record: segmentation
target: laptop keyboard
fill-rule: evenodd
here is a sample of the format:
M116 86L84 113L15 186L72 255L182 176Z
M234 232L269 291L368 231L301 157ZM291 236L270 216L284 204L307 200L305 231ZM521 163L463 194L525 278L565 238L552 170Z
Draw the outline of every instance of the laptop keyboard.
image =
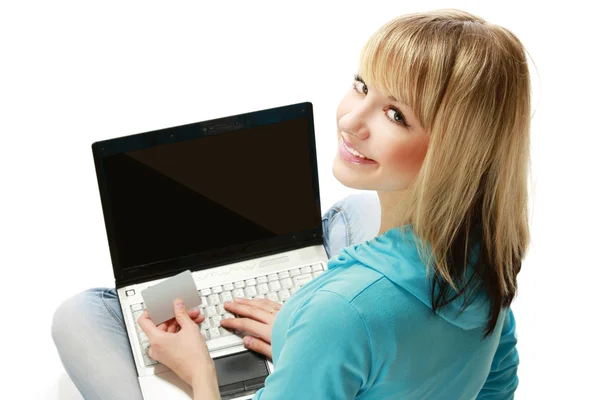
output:
M235 331L231 331L220 326L221 319L232 318L236 316L228 313L223 306L225 302L232 301L236 297L242 297L248 299L258 299L265 298L283 304L301 287L324 272L323 262L308 265L248 279L207 288L203 288L198 291L202 302L198 307L205 320L199 326L201 333L205 339L209 351L215 350L242 344L242 337L238 336ZM151 366L159 363L148 356L149 342L147 337L136 322L136 328L145 365ZM144 303L131 305L134 321L138 319L145 308Z

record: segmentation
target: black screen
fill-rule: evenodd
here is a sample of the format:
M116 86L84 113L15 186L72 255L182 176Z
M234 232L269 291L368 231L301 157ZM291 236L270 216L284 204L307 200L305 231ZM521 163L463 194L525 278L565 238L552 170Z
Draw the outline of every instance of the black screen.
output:
M114 241L120 266L124 269L142 266L204 252L316 228L321 222L313 184L309 131L307 118L301 118L264 126L217 134L104 157L103 164L112 218Z

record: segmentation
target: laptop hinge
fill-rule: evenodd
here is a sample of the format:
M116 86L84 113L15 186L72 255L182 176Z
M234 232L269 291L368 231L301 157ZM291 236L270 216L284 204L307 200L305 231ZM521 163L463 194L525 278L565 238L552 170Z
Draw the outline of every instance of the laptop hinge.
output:
M254 258L258 258L280 253L287 251L291 251L323 244L323 238L316 238L299 243L295 246L289 246L254 252L250 256L247 254L236 256L201 265L202 269L212 268L228 264L230 264ZM135 275L137 276L127 279L115 280L115 287L117 289L131 285L169 277L189 269L193 272L200 269L200 265L196 265L185 268L171 269L166 268L165 270L151 275L143 276Z

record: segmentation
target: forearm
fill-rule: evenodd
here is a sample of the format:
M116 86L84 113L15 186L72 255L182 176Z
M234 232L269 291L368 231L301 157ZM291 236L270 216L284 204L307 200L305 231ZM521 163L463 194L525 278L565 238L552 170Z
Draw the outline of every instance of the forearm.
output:
M216 373L214 365L212 365L198 372L192 383L193 395L193 400L221 400Z

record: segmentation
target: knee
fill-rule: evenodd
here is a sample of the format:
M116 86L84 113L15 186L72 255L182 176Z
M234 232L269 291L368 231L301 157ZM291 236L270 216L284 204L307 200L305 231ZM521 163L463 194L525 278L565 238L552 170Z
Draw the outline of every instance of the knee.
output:
M71 342L75 335L80 335L82 327L82 321L86 314L86 309L97 297L93 288L79 293L62 302L57 308L54 313L51 326L51 334L55 344L60 351L61 347Z
M375 192L361 192L347 196L333 205L325 214L323 218L324 234L329 236L330 243L334 243L343 244L342 247L359 243L372 238L377 235L380 225L381 214L378 196Z

